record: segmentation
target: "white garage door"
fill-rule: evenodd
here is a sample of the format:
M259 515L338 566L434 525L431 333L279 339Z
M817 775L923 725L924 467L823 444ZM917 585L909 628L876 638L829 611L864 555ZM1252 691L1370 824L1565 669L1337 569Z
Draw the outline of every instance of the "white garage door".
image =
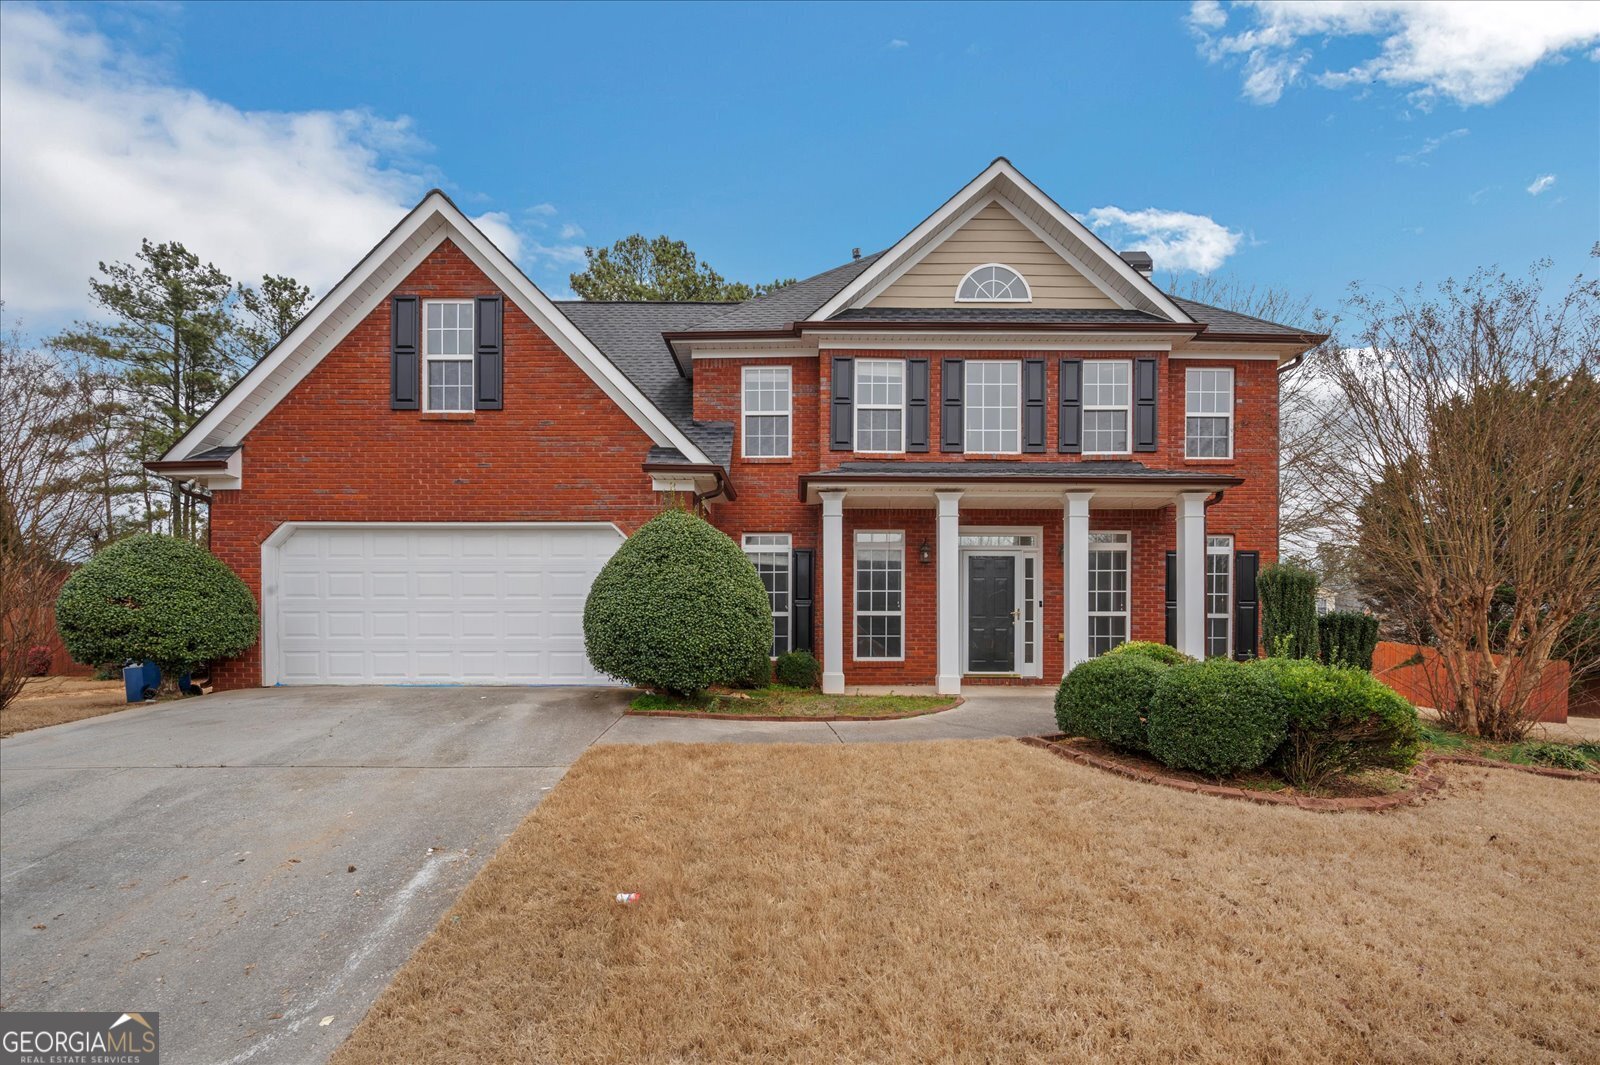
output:
M581 618L592 581L623 539L610 525L304 526L292 529L267 547L265 684L440 683L487 684L611 684L591 667L585 654Z

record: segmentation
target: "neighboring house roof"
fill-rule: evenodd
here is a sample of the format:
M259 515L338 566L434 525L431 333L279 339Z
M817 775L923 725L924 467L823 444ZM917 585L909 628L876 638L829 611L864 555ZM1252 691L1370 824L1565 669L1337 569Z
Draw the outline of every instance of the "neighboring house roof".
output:
M422 263L444 240L451 240L496 286L524 312L658 445L674 447L695 461L711 461L674 419L658 408L627 372L622 371L595 342L569 320L483 232L440 190L431 190L297 325L166 452L163 461L185 460L214 447L235 445L356 326L385 301L390 291Z

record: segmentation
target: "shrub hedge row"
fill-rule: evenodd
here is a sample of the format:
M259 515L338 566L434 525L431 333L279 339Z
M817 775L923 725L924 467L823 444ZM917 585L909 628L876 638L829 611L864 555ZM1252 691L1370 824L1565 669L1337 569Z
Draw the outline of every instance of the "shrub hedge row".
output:
M1289 564L1277 564L1264 568L1258 576L1258 591L1262 616L1263 645L1269 655L1291 658L1318 658L1318 625L1315 607L1315 594L1318 584L1316 576L1308 570Z
M1370 672L1379 633L1379 622L1375 616L1356 611L1335 611L1322 615L1318 620L1319 645L1322 659L1329 666L1350 666Z
M1222 658L1193 663L1162 645L1127 645L1077 666L1063 681L1056 698L1057 723L1063 733L1095 739L1125 750L1147 752L1165 765L1221 778L1269 766L1298 788L1315 790L1334 776L1376 767L1406 768L1415 760L1421 736L1415 709L1394 692L1358 668L1325 666L1309 660L1268 659L1242 663Z

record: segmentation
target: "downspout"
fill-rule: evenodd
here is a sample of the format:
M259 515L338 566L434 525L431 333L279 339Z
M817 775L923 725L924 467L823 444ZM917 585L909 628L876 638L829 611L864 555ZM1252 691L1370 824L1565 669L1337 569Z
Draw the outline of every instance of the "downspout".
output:
M1295 356L1288 362L1278 367L1277 373L1280 378L1291 373L1303 363L1306 352L1302 352Z
M703 507L709 501L720 496L726 496L728 487L726 476L720 468L716 471L716 485L713 489L703 493L695 493L693 498L696 509Z

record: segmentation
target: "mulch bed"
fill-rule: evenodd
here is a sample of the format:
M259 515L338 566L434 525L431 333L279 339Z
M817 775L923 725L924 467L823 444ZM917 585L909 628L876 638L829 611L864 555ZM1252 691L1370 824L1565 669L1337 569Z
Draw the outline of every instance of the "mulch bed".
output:
M1380 812L1414 804L1441 791L1447 780L1434 767L1442 762L1516 770L1543 776L1600 782L1600 774L1508 763L1466 755L1431 752L1423 756L1407 775L1408 787L1402 791L1383 795L1344 797L1308 796L1289 789L1273 792L1203 782L1145 759L1109 751L1100 744L1057 734L1022 738L1023 743L1046 750L1059 757L1131 779L1183 791L1262 804L1288 806L1319 812L1365 811Z
M630 708L625 711L626 716L653 717L666 717L757 722L835 722L903 720L947 711L963 704L964 698L957 697L947 705L899 713L871 715L765 715L685 710L638 710Z

